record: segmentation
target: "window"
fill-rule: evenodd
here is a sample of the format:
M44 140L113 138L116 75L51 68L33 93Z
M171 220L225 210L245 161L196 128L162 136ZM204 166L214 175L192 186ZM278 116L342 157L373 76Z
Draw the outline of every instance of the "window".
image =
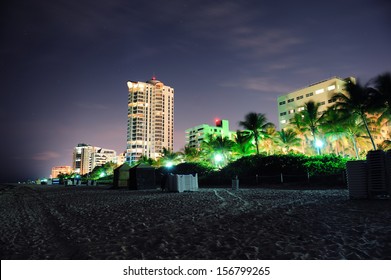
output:
M325 105L325 101L321 102L318 103L319 106L324 105Z
M288 103L290 103L294 101L294 98L290 99L288 99Z
M281 124L285 124L286 122L286 120L281 120Z
M330 91L334 90L335 89L335 85L332 85L328 87L327 90Z
M332 103L336 102L336 98L331 98L333 99L329 99L328 102L328 103Z
M278 103L280 104L278 105L283 105L287 102L284 101L282 101Z
M304 110L304 106L300 107L296 110L299 112Z
M313 92L306 94L306 98L307 97L313 96Z
M303 99L303 95L299 96L295 99L297 100L299 100Z
M292 109L287 112L290 114L291 114L295 112L295 111L296 110Z
M283 116L287 114L286 112L282 112L281 114L280 112L280 116Z
M315 91L315 94L319 94L324 92L324 89L319 89Z

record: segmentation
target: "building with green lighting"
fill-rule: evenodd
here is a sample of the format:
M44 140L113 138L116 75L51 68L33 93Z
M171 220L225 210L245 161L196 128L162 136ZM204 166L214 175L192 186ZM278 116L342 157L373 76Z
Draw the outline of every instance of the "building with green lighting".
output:
M229 121L225 120L215 119L215 127L207 124L203 124L190 128L185 131L186 136L186 146L194 148L199 148L201 144L207 135L219 136L224 137L228 137L232 141L236 132L229 130Z

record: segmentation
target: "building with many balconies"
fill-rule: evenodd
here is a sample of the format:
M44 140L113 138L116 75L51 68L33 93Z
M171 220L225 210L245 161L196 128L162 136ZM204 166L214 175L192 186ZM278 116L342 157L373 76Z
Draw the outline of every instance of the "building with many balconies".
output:
M131 164L143 156L154 159L160 158L163 148L173 151L174 131L174 88L169 87L154 77L146 82L127 81L128 91L128 110L127 133L127 142L126 161Z

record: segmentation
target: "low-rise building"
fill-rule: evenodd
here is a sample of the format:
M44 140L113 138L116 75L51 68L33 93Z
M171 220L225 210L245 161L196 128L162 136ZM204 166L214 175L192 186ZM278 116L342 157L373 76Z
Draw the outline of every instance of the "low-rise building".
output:
M77 145L74 149L73 154L73 168L75 173L83 175L89 173L97 166L101 166L108 162L116 162L116 152L113 150L92 146L87 144L82 143Z
M215 127L207 124L203 124L190 128L186 130L186 146L195 148L199 148L201 144L207 135L219 136L224 137L228 137L232 141L236 132L229 130L229 121L227 120L215 119Z
M307 102L312 101L319 104L318 114L321 115L326 111L328 107L333 105L336 101L333 97L335 94L340 92L345 93L344 89L346 82L351 82L355 83L355 77L349 77L344 79L337 77L332 77L332 78L311 84L306 87L297 90L282 96L278 97L277 102L278 109L279 127L280 129L284 129L294 118L294 114L304 110L304 104Z
M70 174L74 171L73 170L71 166L54 166L56 167L52 167L51 174L51 178L57 178L60 173L63 174Z

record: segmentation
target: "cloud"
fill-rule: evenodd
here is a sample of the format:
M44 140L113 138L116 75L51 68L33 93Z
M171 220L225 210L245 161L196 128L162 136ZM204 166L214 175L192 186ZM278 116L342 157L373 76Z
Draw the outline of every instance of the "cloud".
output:
M244 89L256 91L264 93L275 93L284 94L293 91L291 87L284 84L280 81L277 81L274 79L266 77L253 77L249 78L245 78L235 82L236 81L221 83L220 86L227 87L244 88Z
M46 151L38 153L34 154L31 158L34 160L39 161L47 161L52 159L59 158L60 156L60 154L52 151Z
M234 48L238 50L242 50L249 53L250 55L259 57L274 54L279 54L289 50L290 48L302 43L302 39L297 36L293 35L291 31L282 29L263 29L247 28L246 33L242 30L234 31L235 35L231 41Z
M226 2L222 3L211 2L203 4L201 9L193 9L194 13L190 15L183 27L188 30L195 36L203 39L220 41L223 47L234 51L240 55L255 58L259 58L271 55L280 54L290 50L291 48L303 43L304 39L291 27L273 27L266 21L263 23L259 22L265 17L263 7L257 8L252 7L251 4L245 5L241 2L235 3Z

